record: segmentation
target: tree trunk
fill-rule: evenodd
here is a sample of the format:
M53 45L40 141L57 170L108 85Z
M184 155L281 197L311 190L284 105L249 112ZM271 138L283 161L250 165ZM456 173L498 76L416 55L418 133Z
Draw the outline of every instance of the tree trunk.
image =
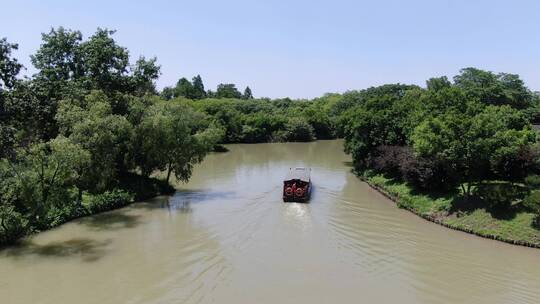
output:
M167 184L169 184L170 177L172 169L172 167L170 163L168 166L167 178L166 179Z
M2 216L0 223L1 223L1 227L3 228L6 235L8 234L9 230L7 226L5 224L4 219Z
M78 188L78 200L79 204L83 205L82 204L82 196L83 192L81 188Z
M468 202L470 197L471 189L471 183L469 182L466 187L464 183L461 184L461 188L463 193L463 196L465 200L465 202Z

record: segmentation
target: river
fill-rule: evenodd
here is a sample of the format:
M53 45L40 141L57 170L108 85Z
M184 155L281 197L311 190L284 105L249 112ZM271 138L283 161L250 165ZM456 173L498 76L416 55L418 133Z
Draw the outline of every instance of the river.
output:
M342 152L342 140L304 143L229 145L230 152L212 154L197 166L189 183L179 184L177 193L170 197L161 197L114 211L77 220L29 238L24 245L0 251L0 302L8 304L29 303L112 303L410 303L538 303L540 298L540 250L514 246L454 231L423 220L403 210L356 178L350 171L350 158ZM287 170L296 166L311 167L314 186L311 202L307 204L283 203L281 197L281 182Z

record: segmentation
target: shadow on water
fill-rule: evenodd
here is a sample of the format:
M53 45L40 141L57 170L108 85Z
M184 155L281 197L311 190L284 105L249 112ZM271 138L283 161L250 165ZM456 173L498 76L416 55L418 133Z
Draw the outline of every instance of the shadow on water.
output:
M136 204L131 207L141 209L167 209L170 211L178 211L182 213L190 213L193 211L191 206L197 203L216 200L231 199L236 198L236 193L233 191L223 191L201 190L177 190L174 195L170 196L170 197L158 199Z
M115 230L129 228L133 228L141 224L140 216L136 215L130 215L123 212L117 212L105 213L89 217L84 218L79 221L80 223L89 227L96 230Z
M98 260L104 256L106 252L105 247L111 243L111 240L99 241L86 238L74 238L66 241L56 242L51 242L43 245L37 244L29 240L21 242L17 245L5 249L0 252L0 256L15 258L22 258L30 256L37 256L47 258L63 258L80 256L83 262L93 262Z
M178 190L170 199L171 204L175 202L176 200L180 199L189 200L193 202L209 201L219 199L231 199L236 197L236 193L233 191L224 191L202 190Z
M354 168L354 163L351 161L344 161L343 164L345 167Z

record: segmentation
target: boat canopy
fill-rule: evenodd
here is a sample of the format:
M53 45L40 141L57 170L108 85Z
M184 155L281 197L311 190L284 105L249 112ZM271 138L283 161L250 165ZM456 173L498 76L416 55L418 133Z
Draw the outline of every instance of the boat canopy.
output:
M298 168L294 168L290 169L290 170L285 178L286 181L293 180L300 180L306 182L310 182L310 169L302 167L296 167Z

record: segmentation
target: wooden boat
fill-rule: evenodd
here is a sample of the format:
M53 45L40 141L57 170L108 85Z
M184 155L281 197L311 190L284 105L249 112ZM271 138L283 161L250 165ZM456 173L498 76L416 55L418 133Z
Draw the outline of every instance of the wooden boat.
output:
M311 186L310 173L311 169L300 167L295 168L291 168L285 178L283 188L283 200L286 202L304 202L309 200L311 190Z

